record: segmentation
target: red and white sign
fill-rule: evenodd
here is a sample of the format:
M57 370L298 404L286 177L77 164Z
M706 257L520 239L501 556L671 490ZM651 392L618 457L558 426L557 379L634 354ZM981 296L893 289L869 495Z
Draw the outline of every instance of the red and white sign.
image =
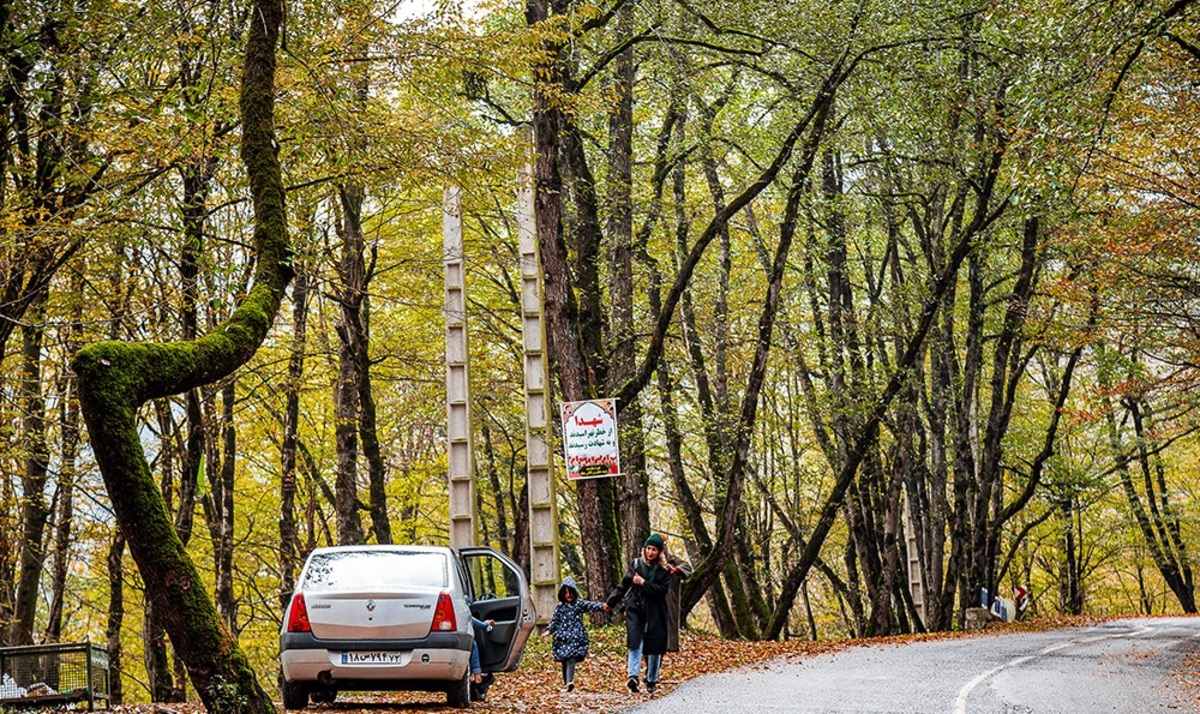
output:
M1028 588L1021 586L1014 586L1014 599L1018 610L1023 611L1028 607L1029 599Z
M568 480L616 476L620 474L616 399L599 399L561 403L562 428Z

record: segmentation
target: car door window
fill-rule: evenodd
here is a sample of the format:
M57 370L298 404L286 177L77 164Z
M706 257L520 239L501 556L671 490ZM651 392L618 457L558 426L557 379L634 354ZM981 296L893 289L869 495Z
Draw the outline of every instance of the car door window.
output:
M472 557L468 559L469 567L469 575L477 600L485 600L504 599L518 597L520 593L520 588L515 574L503 565L498 559L483 557Z

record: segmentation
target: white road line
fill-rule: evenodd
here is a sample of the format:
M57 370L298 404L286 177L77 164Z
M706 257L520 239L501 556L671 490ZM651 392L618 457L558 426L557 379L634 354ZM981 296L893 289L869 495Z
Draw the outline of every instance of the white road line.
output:
M1033 656L1024 656L1026 657L1017 658L1007 663L998 666L978 676L966 684L960 691L956 700L955 707L955 714L966 714L966 707L968 698L974 688L995 674L1009 667L1017 665L1029 660L1033 659Z
M1148 626L1144 626L1136 630L1128 633L1115 633L1091 638L1087 638L1075 641L1074 644L1084 644L1109 639L1116 637L1138 637L1153 632L1155 628Z
M967 700L974 689L989 678L1005 669L1021 664L1035 658L1035 655L1016 658L993 668L977 676L961 688L955 701L955 714L967 714ZM1153 631L1153 627L1144 627L1131 633L1116 633L1085 639L1069 641L1048 647L1040 651L1037 655L1046 655L1069 647L1096 642L1118 637L1137 637Z

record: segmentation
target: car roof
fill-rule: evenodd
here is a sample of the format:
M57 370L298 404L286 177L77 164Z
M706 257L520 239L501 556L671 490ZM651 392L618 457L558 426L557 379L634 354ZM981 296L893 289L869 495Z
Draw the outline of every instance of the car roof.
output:
M453 552L449 547L443 546L411 545L381 544L362 544L356 545L324 546L314 549L310 554L319 554L335 552L366 551L390 551L410 553L449 553Z

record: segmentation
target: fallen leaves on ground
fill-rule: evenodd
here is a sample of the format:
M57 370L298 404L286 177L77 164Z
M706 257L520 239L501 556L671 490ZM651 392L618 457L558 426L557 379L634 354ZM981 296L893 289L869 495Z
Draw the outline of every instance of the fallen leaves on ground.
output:
M1200 705L1200 653L1194 653L1185 658L1183 666L1173 672L1172 675L1183 695Z
M485 701L472 704L472 711L499 714L579 714L586 713L619 714L651 698L644 690L635 695L626 689L626 658L624 627L616 625L590 629L591 645L589 657L576 667L574 692L565 692L559 663L552 660L549 638L531 637L517 672L497 675ZM685 631L681 639L681 651L665 655L656 698L666 695L683 682L699 676L747 668L766 668L772 660L805 658L855 647L890 645L940 639L983 636L1001 632L1033 632L1069 627L1087 627L1112 619L1100 617L1045 617L1017 623L995 624L985 630L969 632L943 632L851 640L764 642L729 641L710 634ZM447 706L445 694L412 692L342 693L334 704L309 705L309 711L351 714L366 714L371 712L445 714L462 711ZM113 708L121 714L198 714L204 710L198 703L181 704L125 705Z

